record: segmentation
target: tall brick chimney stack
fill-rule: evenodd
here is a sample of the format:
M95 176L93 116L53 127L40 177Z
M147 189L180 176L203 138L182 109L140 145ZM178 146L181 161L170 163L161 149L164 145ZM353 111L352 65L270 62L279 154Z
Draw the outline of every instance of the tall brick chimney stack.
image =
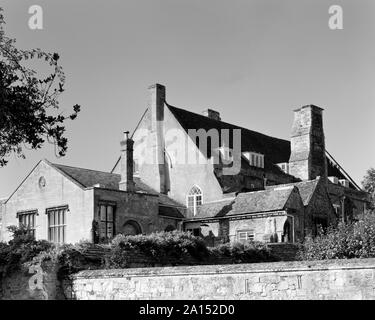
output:
M126 131L124 134L124 139L120 142L121 148L121 157L120 164L121 176L121 180L119 184L119 189L123 191L134 192L135 190L135 185L133 177L133 149L134 141L128 136L130 132Z
M327 180L327 163L325 149L325 140L323 128L323 109L314 105L307 105L295 110L294 111L294 119L291 138L291 153L289 161L289 173L294 176L303 180L312 180L319 176Z

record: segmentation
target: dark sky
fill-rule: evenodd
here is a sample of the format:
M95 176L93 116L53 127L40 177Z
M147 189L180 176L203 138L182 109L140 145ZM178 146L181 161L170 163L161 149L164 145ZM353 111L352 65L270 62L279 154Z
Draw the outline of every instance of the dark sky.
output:
M293 117L293 110L303 105L314 104L324 108L324 121L327 149L356 181L360 182L367 169L375 164L374 127L375 111L375 0L340 1L314 0L309 1L251 0L151 0L123 1L105 0L46 1L2 0L8 35L17 39L18 48L39 47L46 51L58 52L67 77L66 91L61 98L61 105L66 111L77 102L83 106L78 119L68 124L69 149L66 158L56 159L53 146L49 144L39 151L26 151L26 161L12 156L8 165L0 170L0 196L9 196L41 158L68 165L110 171L119 154L119 141L124 130L133 130L147 106L147 87L156 82L166 85L168 103L197 113L208 107L220 111L223 120L274 136L289 139ZM30 30L28 26L28 8L36 3L44 10L44 30ZM331 30L328 26L328 8L335 3L343 8L344 30Z

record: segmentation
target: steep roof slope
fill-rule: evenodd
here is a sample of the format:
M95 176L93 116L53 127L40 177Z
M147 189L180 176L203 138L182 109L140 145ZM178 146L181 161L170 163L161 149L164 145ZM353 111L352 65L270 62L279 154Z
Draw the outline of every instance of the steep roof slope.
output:
M239 193L236 198L204 204L197 209L197 214L191 219L214 218L221 218L244 214L252 214L264 212L269 212L281 210L284 210L288 200L292 193L297 189L293 186L283 186L278 188L253 192Z
M268 186L267 185L266 190L271 190L285 186L285 187L289 186L293 186L297 187L300 193L304 206L308 205L313 194L320 180L320 179L321 178L317 179L305 181L294 183L280 185Z
M278 163L287 162L289 161L290 151L290 143L289 141L269 136L225 122L212 119L205 116L182 109L167 105L170 110L185 130L192 129L197 129L195 130L203 129L207 131L211 129L218 129L219 131L223 129L241 129L241 151L252 151L261 153L265 155L265 160L268 160L274 164ZM229 146L232 146L231 141Z

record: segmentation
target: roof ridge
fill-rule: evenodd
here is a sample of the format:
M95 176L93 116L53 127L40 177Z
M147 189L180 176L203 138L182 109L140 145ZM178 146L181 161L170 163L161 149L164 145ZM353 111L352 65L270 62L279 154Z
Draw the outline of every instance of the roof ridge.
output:
M282 141L289 142L290 144L290 141L269 135L256 131L234 124L220 120L213 119L208 117L201 114L190 111L170 105L169 104L165 102L168 108L176 109L185 112L204 118L204 119L218 123L221 123L229 125L235 127L239 129L244 130L270 138L275 139Z
M50 163L55 166L60 166L69 168L85 170L96 172L104 173L114 175L118 175L120 174L98 170L91 169L85 168L75 166L61 165L63 164Z

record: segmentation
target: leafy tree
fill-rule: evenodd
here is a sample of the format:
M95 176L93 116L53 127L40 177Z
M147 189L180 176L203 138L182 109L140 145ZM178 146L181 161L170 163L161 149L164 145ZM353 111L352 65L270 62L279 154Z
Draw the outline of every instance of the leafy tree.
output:
M375 208L375 169L373 168L371 168L367 170L367 171L363 181L362 182L363 187L370 195L370 203L369 208L370 210L374 210Z
M46 53L40 49L20 50L15 47L15 40L6 36L4 30L5 23L2 13L2 9L0 6L0 167L6 165L8 156L13 153L25 159L23 148L38 149L47 141L55 145L56 156L64 156L67 150L67 139L64 135L65 129L65 120L69 119L74 120L80 110L80 105L74 105L72 114L66 116L59 112L59 104L58 97L64 91L65 77L62 67L58 63L60 56L56 53ZM30 65L37 61L42 61L49 70L46 76L37 73Z

